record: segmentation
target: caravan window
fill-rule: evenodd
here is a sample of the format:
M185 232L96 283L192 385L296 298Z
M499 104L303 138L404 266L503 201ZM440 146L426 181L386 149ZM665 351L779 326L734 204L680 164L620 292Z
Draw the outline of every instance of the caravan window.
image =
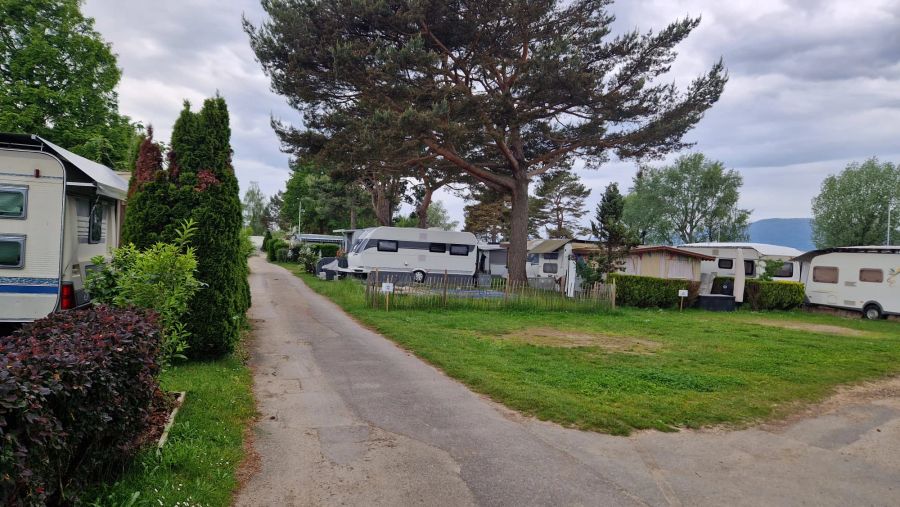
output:
M750 260L746 260L744 261L744 265L745 275L748 276L753 276L755 273L755 261Z
M0 235L0 268L20 268L24 266L25 236L19 235Z
M719 259L718 262L718 268L723 269L732 269L734 265L734 263L733 259Z
M794 266L792 262L784 262L780 268L773 276L780 278L788 278L793 277L793 268Z
M542 268L543 273L549 273L553 274L557 273L558 269L558 264L556 263L545 263Z
M559 254L555 252L553 253L547 253L543 254L543 258L546 260L554 260L558 259L559 255Z
M94 244L102 242L102 228L104 208L102 204L98 203L92 207L89 218L89 243Z
M834 284L838 283L839 271L837 267L817 266L813 268L813 282Z
M398 252L398 242L394 240L377 240L377 250L381 252Z
M443 243L431 243L429 246L429 251L432 253L445 253L447 249L447 245Z
M861 282L876 283L883 283L883 270L879 269L865 268L861 268L859 274L859 279Z
M27 195L28 191L27 187L23 187L2 185L0 188L0 218L15 218L22 219L26 218L27 200Z
M467 256L469 252L469 247L466 245L450 245L450 255L463 256Z
M539 255L537 254L527 254L527 262L532 265L536 265L539 264Z

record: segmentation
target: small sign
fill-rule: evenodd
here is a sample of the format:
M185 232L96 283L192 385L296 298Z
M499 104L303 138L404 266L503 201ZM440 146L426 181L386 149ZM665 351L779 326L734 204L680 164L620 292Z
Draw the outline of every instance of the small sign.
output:
M683 289L678 291L678 296L684 298L684 297L688 297L689 293L689 291L687 290L683 290Z
M393 283L383 282L381 286L381 292L384 293L393 293L394 291L394 285Z

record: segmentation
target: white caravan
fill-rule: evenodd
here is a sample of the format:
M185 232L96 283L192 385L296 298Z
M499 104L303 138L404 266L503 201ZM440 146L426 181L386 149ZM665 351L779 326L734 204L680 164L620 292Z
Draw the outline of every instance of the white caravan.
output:
M107 254L118 245L123 205L127 192L127 183L108 168L72 153L36 136L20 134L0 134L0 322L27 322L43 317L56 310L75 308L88 303L89 299L83 284L92 257Z
M701 265L701 275L702 285L716 277L733 277L737 274L735 262L737 255L737 250L741 248L744 259L744 275L749 278L756 278L765 267L758 261L783 261L782 268L773 276L776 281L801 281L801 275L800 264L792 259L802 254L800 250L785 246L757 243L723 243L711 242L709 243L695 243L680 245L676 248L688 251L707 255L715 258L714 260L702 260Z
M810 251L793 259L802 263L803 268L806 297L809 304L861 311L866 318L877 319L886 315L900 315L900 246L853 246Z
M431 276L443 276L445 272L453 277L466 276L474 276L477 267L476 238L472 233L429 229L388 227L377 227L359 231L354 236L353 243L347 254L347 267L339 268L341 272L357 275L363 275L375 270L384 273L396 273L410 274L414 282L423 282Z

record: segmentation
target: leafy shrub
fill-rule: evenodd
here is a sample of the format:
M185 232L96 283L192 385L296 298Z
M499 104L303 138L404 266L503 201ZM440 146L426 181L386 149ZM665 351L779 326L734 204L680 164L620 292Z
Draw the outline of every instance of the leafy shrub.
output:
M339 249L340 249L340 245L334 244L313 244L309 247L321 257L336 257Z
M669 279L615 273L608 276L616 282L616 303L625 306L670 308L679 306L680 300L678 290L689 290L689 295L685 302L686 306L691 306L696 299L699 291L699 283L687 280Z
M805 294L804 284L796 282L748 280L745 287L745 301L753 310L787 310L799 307L804 302Z
M303 244L298 251L297 262L302 265L307 273L315 273L316 264L320 258L320 255L307 244Z
M119 468L146 440L151 421L161 413L166 402L157 382L160 336L153 312L99 306L58 313L24 326L11 335L0 338L0 492L0 505L48 505L70 504L80 487Z
M193 248L187 245L195 230L195 224L188 219L176 233L177 237L174 243L158 243L142 251L130 244L115 250L108 263L101 255L91 260L98 268L87 276L86 286L94 302L122 307L132 306L154 310L158 314L163 333L160 360L163 365L168 365L175 358L183 358L191 337L182 320L188 309L189 303L201 286L195 275L197 264Z
M240 245L240 251L244 258L249 258L257 251L251 239L252 231L251 227L244 227L241 232Z
M261 248L261 251L266 252L268 252L268 245L271 240L272 240L272 236L271 231L267 230L266 230Z
M273 262L277 260L277 251L280 249L287 249L290 245L286 241L279 239L272 239L267 246L267 261Z
M286 248L279 248L276 252L276 257L277 261L282 262L288 262L290 254L290 249Z

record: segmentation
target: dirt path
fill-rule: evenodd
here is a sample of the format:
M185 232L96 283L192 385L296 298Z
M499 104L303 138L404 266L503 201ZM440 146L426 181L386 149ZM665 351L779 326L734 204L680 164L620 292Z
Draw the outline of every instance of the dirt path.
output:
M356 505L895 505L900 495L900 403L894 390L845 400L831 408L787 424L741 431L686 431L674 434L647 432L625 438L567 429L521 416L482 398L377 334L363 328L286 271L257 258L251 260L252 316L257 322L252 362L255 372L255 390L261 415L254 429L255 446L260 458L259 469L239 494L237 506Z

